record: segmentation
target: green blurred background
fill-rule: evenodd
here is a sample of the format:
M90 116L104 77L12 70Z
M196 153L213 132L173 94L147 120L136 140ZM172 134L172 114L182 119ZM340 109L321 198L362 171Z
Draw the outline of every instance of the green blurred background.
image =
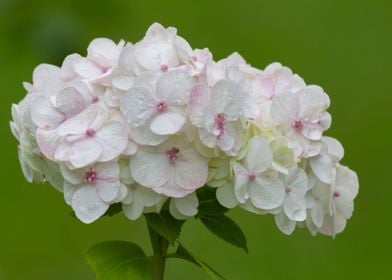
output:
M263 67L274 61L280 61L304 77L307 82L322 85L332 98L333 125L328 134L340 139L347 151L343 162L359 173L360 193L356 201L356 210L345 231L334 240L324 236L313 237L305 230L298 230L289 238L278 231L271 216L259 216L236 210L229 213L242 227L248 238L250 253L246 254L217 239L206 231L199 222L192 220L185 227L181 238L185 244L229 279L392 279L392 201L391 123L392 119L392 0L331 1L299 0L293 1L225 1L221 0L175 1L120 1L32 1L0 0L0 136L1 146L0 221L0 279L12 280L27 279L47 280L94 279L94 275L85 262L83 251L92 244L104 240L131 240L141 244L146 251L151 252L144 221L130 222L120 214L112 219L105 218L91 225L85 225L72 218L61 194L47 185L30 185L24 179L19 167L16 144L9 130L10 106L25 96L21 81L30 81L33 68L41 62L60 64L65 55L75 52L84 54L89 41L96 37L108 37L117 41L122 38L133 42L141 39L148 26L155 21L178 28L179 34L187 39L193 47L209 47L217 60L237 50L254 66ZM203 272L187 263L169 260L166 279L207 279Z

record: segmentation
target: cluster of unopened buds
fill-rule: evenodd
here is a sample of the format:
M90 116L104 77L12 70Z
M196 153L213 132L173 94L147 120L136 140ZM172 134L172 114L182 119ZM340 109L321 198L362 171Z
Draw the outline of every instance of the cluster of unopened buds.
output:
M117 44L108 39L101 38L93 40L88 47L86 58L78 54L67 55L61 67L45 64L36 67L33 74L33 82L23 84L28 94L19 104L13 106L11 128L19 143L19 157L25 178L31 182L48 182L64 194L64 198L82 222L91 223L106 213L112 204L122 204L123 213L131 220L139 218L143 213L158 212L164 204L169 205L171 215L177 219L186 219L197 215L199 203L196 193L201 188L214 188L217 201L226 208L240 207L252 213L274 215L277 226L283 233L290 234L297 227L307 227L312 234L319 233L333 235L342 231L353 212L353 201L358 191L358 180L355 172L339 163L345 153L342 146L336 139L322 135L330 127L331 117L327 110L330 104L329 97L320 86L306 84L303 79L282 64L272 63L262 70L251 67L237 52L216 62L208 49L194 49L171 27L165 28L155 23L150 27L142 40L134 44L122 41Z

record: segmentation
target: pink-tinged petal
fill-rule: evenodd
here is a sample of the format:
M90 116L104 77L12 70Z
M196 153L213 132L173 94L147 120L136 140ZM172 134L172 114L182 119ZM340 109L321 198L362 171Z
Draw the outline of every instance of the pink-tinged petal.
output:
M75 62L74 68L75 72L82 77L85 78L89 79L98 77L102 75L103 73L102 69L97 65L93 62L85 58L81 58L76 64Z
M47 92L48 89L52 89L54 88L58 89L61 82L59 78L60 70L60 68L56 66L48 64L40 64L34 69L33 74L33 86L32 90L35 91L42 91Z
M284 92L273 99L270 110L272 118L276 121L280 123L286 123L291 124L297 118L299 110L300 103L299 102L298 95L290 92Z
M61 112L68 118L73 116L77 114L83 110L85 106L84 104L84 100L82 96L76 88L72 87L69 87L65 88L56 95L56 105L57 109Z
M284 234L289 235L295 230L296 222L289 219L286 215L284 211L281 211L279 214L275 215L275 221L277 226Z
M285 194L285 189L283 183L279 179L275 178L260 177L256 177L255 180L250 183L249 190L250 197L252 204L256 207L261 209L270 210L281 206L284 200Z
M175 161L174 174L174 178L176 185L184 189L189 190L195 190L200 187L201 187L206 183L208 175L208 167L207 160L199 155L194 151L190 149L184 149L180 151L180 158Z
M124 115L130 125L137 127L143 125L156 111L155 105L155 101L149 90L145 88L139 87L137 88L132 88L124 94L120 101L120 107L121 111Z
M73 167L78 168L84 167L94 162L99 159L100 155L102 154L102 150L101 145L97 143L94 139L86 138L80 141L79 141L72 145L71 149L69 151L69 160Z
M112 202L116 199L118 194L120 190L120 184L118 181L98 180L97 180L94 185L96 189L98 195L101 200L107 203L111 203Z
M91 223L99 218L106 212L109 207L109 205L102 201L99 197L96 190L93 186L89 185L85 185L80 188L74 192L71 202L71 205L78 219L87 224Z
M165 184L169 179L171 175L170 170L170 162L165 154L159 153L153 151L149 151L139 150L131 159L130 164L131 174L135 181L142 185L146 187L153 188L159 187Z
M65 81L70 81L77 77L77 75L74 69L74 65L82 58L79 54L72 54L70 55L69 55L65 58L61 67L60 74L60 78L64 80Z
M197 86L193 87L191 93L188 105L189 117L193 125L194 125L199 128L200 128L204 127L205 115L207 107L207 104L209 104L209 90L207 86L205 85L195 85Z
M99 159L101 161L108 161L113 159L120 155L126 148L128 143L128 139L127 130L121 122L113 121L103 125L96 133L93 139L100 144L102 148L102 153Z
M59 112L56 108L54 108L50 101L48 97L38 97L32 101L31 108L30 106L31 118L32 120L37 127L42 129L49 130L53 129L59 126L64 120L64 115Z
M76 115L62 123L57 129L58 134L61 136L84 134L89 127L90 129L90 125L98 115L98 108L96 105L92 105L87 108L77 115Z
M111 40L106 38L97 38L92 41L89 45L87 49L88 54L87 57L102 67L109 67L113 66L116 62L118 58L121 49Z
M328 96L320 86L310 85L303 89L298 92L298 94L300 101L300 108L299 115L302 117L307 117L311 118L315 115L319 114L328 108L330 104L330 100Z
M54 159L58 161L69 161L69 152L72 146L72 144L67 141L61 139L56 150L54 154Z
M254 137L250 140L248 145L249 149L244 160L247 170L256 173L261 173L267 170L271 166L273 159L273 155L271 150L264 138L260 137Z
M190 95L192 84L192 79L189 74L185 71L181 70L175 70L162 74L162 75L157 82L156 89L158 98L165 101L169 104L174 105L182 105L187 103Z
M323 133L323 129L321 125L317 123L313 123L303 122L301 132L302 135L307 138L314 141L317 141L321 139Z
M157 115L152 121L150 125L150 128L153 133L160 135L171 135L176 133L181 129L185 122L185 118L180 114L175 112L173 112L167 111L169 112L164 112Z
M61 137L58 135L56 130L46 130L38 128L36 132L36 140L40 150L46 157L52 160L54 159L54 155L59 143Z
M240 88L238 84L230 80L219 80L214 86L212 90L211 99L213 111L217 113L223 113L226 119L231 121L237 119L244 114L244 104L245 92Z

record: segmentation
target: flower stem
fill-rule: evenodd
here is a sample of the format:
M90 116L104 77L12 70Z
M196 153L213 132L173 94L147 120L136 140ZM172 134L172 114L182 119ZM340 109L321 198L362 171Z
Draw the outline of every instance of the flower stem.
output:
M148 225L148 229L151 243L153 250L153 280L163 280L164 278L165 267L166 261L166 255L168 248L169 244L167 240L156 232L152 227Z

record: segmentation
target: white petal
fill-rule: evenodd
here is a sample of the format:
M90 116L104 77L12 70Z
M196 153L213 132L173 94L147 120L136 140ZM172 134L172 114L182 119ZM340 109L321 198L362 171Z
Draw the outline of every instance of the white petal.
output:
M289 235L295 230L296 222L291 220L285 215L284 211L281 211L279 214L275 215L275 221L277 226L284 234Z
M340 161L343 158L344 154L344 149L342 145L337 139L330 137L325 136L322 138L322 142L324 142L327 146L328 154L332 155L331 156L335 157L336 161Z
M195 151L191 149L180 149L180 157L175 163L174 172L174 179L176 184L180 187L186 190L194 190L202 186L206 183L208 175L208 168L207 159L202 157Z
M108 161L113 159L120 155L124 151L128 144L128 137L126 129L122 123L116 121L112 121L104 125L98 130L94 136L94 140L100 144L102 148L102 153L99 159L101 161Z
M261 173L267 170L271 166L273 158L273 154L266 141L261 137L254 137L250 140L248 145L249 149L244 160L245 164L247 170L256 173Z
M152 132L149 125L147 125L149 124L137 127L129 127L129 135L130 139L140 145L148 145L155 146L160 144L166 140L169 136L170 135L158 135Z
M56 129L52 130L45 130L38 128L36 132L36 140L40 150L46 157L50 159L54 159L54 155L59 143L61 137L58 135Z
M90 127L90 125L97 117L99 113L98 111L98 107L94 105L92 105L87 108L77 115L76 115L62 123L57 129L58 134L61 136L73 135L78 134L84 134L86 130Z
M324 221L324 212L320 203L315 203L311 209L310 212L313 223L319 228L321 227Z
M64 89L60 92L60 93L56 95L56 105L57 109L63 113L68 118L73 116L78 113L82 111L84 107L84 100L82 96L79 92L78 90L73 87L68 87Z
M274 98L270 109L271 115L276 122L283 123L289 123L291 126L291 122L295 120L298 114L300 104L299 103L298 95L291 92L284 92Z
M79 60L79 61L75 63L74 68L76 73L82 77L87 79L91 78L95 78L101 76L103 73L102 69L97 65L91 61L88 60L84 58L83 58Z
M144 208L144 206L141 201L135 200L132 203L126 204L123 203L122 206L123 211L127 218L128 218L131 220L136 220L142 215Z
M232 183L228 183L218 188L216 192L216 197L219 203L223 206L227 208L233 208L238 205L238 201L236 198L234 191L234 187Z
M205 85L196 85L192 90L189 101L188 106L189 113L189 117L193 125L194 125L199 128L205 127L204 126L205 117L205 113L208 103L209 105L209 91L207 86Z
M117 59L119 55L120 49L112 40L105 38L95 38L89 45L87 50L88 54L88 58L100 65L100 66L107 67L113 66Z
M199 202L197 197L195 193L193 193L181 198L172 198L172 200L173 200L177 210L183 215L189 217L191 217L197 214Z
M94 140L90 138L85 139L77 142L73 144L69 152L69 160L72 165L76 168L80 168L88 165L94 162L99 158L102 153L102 149L100 145Z
M106 212L109 207L109 205L103 202L99 197L96 190L93 186L86 185L78 189L73 195L71 203L72 207L75 212L76 216L83 222L87 224L92 223L100 217Z
M238 85L238 84L230 80L221 80L216 83L213 88L211 98L213 108L216 113L224 113L225 117L229 120L235 120L243 114L244 106L244 99L245 95Z
M284 211L287 216L290 220L297 221L304 221L306 218L306 201L304 195L303 195L288 193L284 201L283 206Z
M244 203L248 200L249 196L249 182L248 171L241 165L237 163L233 163L234 178L235 180L234 187L234 191L236 198L240 203Z
M175 105L182 105L187 103L188 101L192 85L192 79L188 73L182 70L174 70L163 74L157 82L156 88L157 92L157 96L162 100L166 101L170 104Z
M140 87L136 88L132 88L126 92L123 96L120 101L120 108L122 112L130 125L137 127L143 125L155 112L155 101L151 94L147 89Z
M260 177L256 177L255 181L250 183L249 190L250 198L254 206L261 209L270 210L278 207L282 205L285 195L285 189L283 183L279 179L275 178Z
M315 175L323 182L329 184L333 178L332 173L332 169L334 168L334 164L330 156L321 154L320 156L310 158L310 165Z
M346 189L349 191L351 199L353 199L357 196L359 188L359 184L357 175L355 172L344 166L339 165L336 171L336 180L335 185Z
M320 113L325 110L329 107L330 101L328 96L320 86L311 85L301 90L298 94L300 97L300 106L301 108L299 113L301 116L312 117Z
M170 164L165 154L158 153L153 151L149 152L143 150L139 150L131 159L130 163L131 173L133 178L140 184L146 187L153 188L161 187L169 180L170 176Z
M64 116L57 110L53 107L49 99L45 97L41 97L34 100L31 105L30 110L31 114L31 118L35 125L40 128L47 130L51 130L59 126L64 120Z
M184 124L185 123L185 119L182 115L175 112L163 112L165 113L158 114L153 120L150 125L150 127L151 131L159 135L167 135L174 134L179 131Z
M65 180L74 185L77 185L82 183L83 182L85 170L83 169L77 169L73 170L69 169L66 165L60 165L60 169L62 174L63 175Z
M108 180L103 180L99 179L95 182L94 186L96 189L98 195L101 200L107 203L111 203L112 202L116 199L118 194L120 190L120 184L118 181ZM98 176L100 175L99 173Z

